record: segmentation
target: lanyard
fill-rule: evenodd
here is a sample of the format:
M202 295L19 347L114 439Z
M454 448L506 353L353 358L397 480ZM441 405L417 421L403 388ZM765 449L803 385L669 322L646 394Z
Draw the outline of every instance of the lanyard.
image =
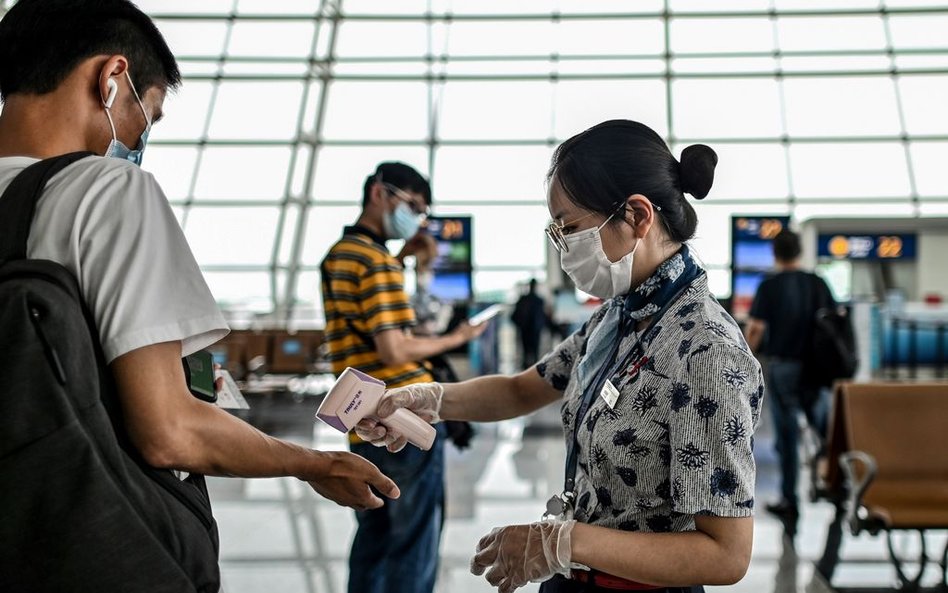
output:
M631 361L636 352L641 356L635 364L636 374L646 360L643 341L648 342L658 323L668 309L675 304L689 287L690 283L676 293L653 317L648 327L622 360L612 364L618 355L621 344L630 329L634 330L634 321L629 315L627 311L623 310L616 339L609 354L604 363L597 372L593 381L586 387L574 421L574 428L567 454L564 489L561 501L569 505L574 495L575 477L578 464L578 436L581 425L592 404L608 378L612 376Z
M621 360L614 363L618 355L621 344L634 321L623 311L616 339L604 363L598 370L592 382L587 385L575 416L573 433L569 448L567 453L564 492L573 492L575 485L575 476L578 463L578 434L581 426L592 404L608 378L614 376L617 371L628 363L636 353L640 353L644 358L644 348L640 339L630 348L629 352ZM654 322L650 325L649 330L654 326Z

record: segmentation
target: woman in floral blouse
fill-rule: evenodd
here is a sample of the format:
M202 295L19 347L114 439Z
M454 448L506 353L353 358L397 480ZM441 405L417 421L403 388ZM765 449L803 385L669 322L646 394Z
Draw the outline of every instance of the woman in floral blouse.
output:
M589 321L532 368L512 377L490 376L455 384L419 384L392 390L378 411L383 418L398 408L407 408L433 423L443 419L494 421L525 415L554 401L561 401L568 458L563 492L552 497L541 522L497 528L480 541L471 568L505 593L532 581L544 581L542 593L630 590L701 591L704 584L730 584L742 579L751 558L755 470L752 447L763 395L762 375L737 326L710 293L706 274L685 244L695 233L698 218L684 193L701 200L709 193L718 156L707 145L686 147L678 162L657 134L642 123L620 120L605 122L566 141L556 151L549 174L548 206L554 221L546 232L560 254L562 267L580 289L605 300ZM394 451L404 446L404 437L371 419L360 424L359 436Z

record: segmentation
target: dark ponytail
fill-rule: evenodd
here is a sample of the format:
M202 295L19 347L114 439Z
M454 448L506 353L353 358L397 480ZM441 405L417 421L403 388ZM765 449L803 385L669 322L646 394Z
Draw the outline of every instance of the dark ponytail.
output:
M700 200L707 196L712 186L718 156L710 147L699 144L685 148L678 163L661 137L644 124L627 120L613 120L604 122L573 137L561 144L554 153L547 180L556 179L572 202L583 209L609 216L632 194L642 194L662 210L655 212L673 241L684 242L693 237L697 226L697 215L684 196L685 192Z

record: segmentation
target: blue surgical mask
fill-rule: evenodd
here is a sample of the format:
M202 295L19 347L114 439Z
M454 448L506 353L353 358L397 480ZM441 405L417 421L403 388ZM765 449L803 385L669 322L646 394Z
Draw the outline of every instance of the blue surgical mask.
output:
M407 203L401 202L396 207L394 212L385 211L383 217L383 225L387 238L392 239L408 239L415 235L420 227L420 216L414 213Z
M125 73L133 93L142 111L146 122L146 126L135 149L130 149L117 138L115 126L111 114L111 109L106 106L105 108L112 132L113 137L104 155L106 157L112 157L126 160L138 166L141 165L144 150L146 145L152 124L148 115L127 70L126 69Z

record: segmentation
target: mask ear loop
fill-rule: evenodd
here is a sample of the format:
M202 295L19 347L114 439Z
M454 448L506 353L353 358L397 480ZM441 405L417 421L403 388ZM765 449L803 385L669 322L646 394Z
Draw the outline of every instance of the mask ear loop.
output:
M146 131L149 131L152 126L152 121L144 107L143 103L131 78L128 69L126 69L125 74L130 86L133 93L141 109L146 122Z
M662 212L662 207L648 200L649 203L652 207L654 212ZM629 223L634 229L635 225L635 217L634 219L635 212L632 208L632 221ZM627 206L627 203L620 203L619 208ZM636 237L639 241L645 237L640 238Z
M606 226L607 223L619 213L620 210L624 209L628 205L624 202L618 202L615 207L614 210L606 219L601 225L597 227L597 231L599 231ZM633 213L633 222L634 220L634 211Z
M634 248L626 255L634 255L644 237L635 237L636 242ZM632 213L632 221L628 223L632 228L634 233L635 223L635 213L633 208ZM627 203L620 203L620 204L617 210L610 218L616 214L617 214L620 209L627 207ZM661 209L656 206L654 207L659 210Z

